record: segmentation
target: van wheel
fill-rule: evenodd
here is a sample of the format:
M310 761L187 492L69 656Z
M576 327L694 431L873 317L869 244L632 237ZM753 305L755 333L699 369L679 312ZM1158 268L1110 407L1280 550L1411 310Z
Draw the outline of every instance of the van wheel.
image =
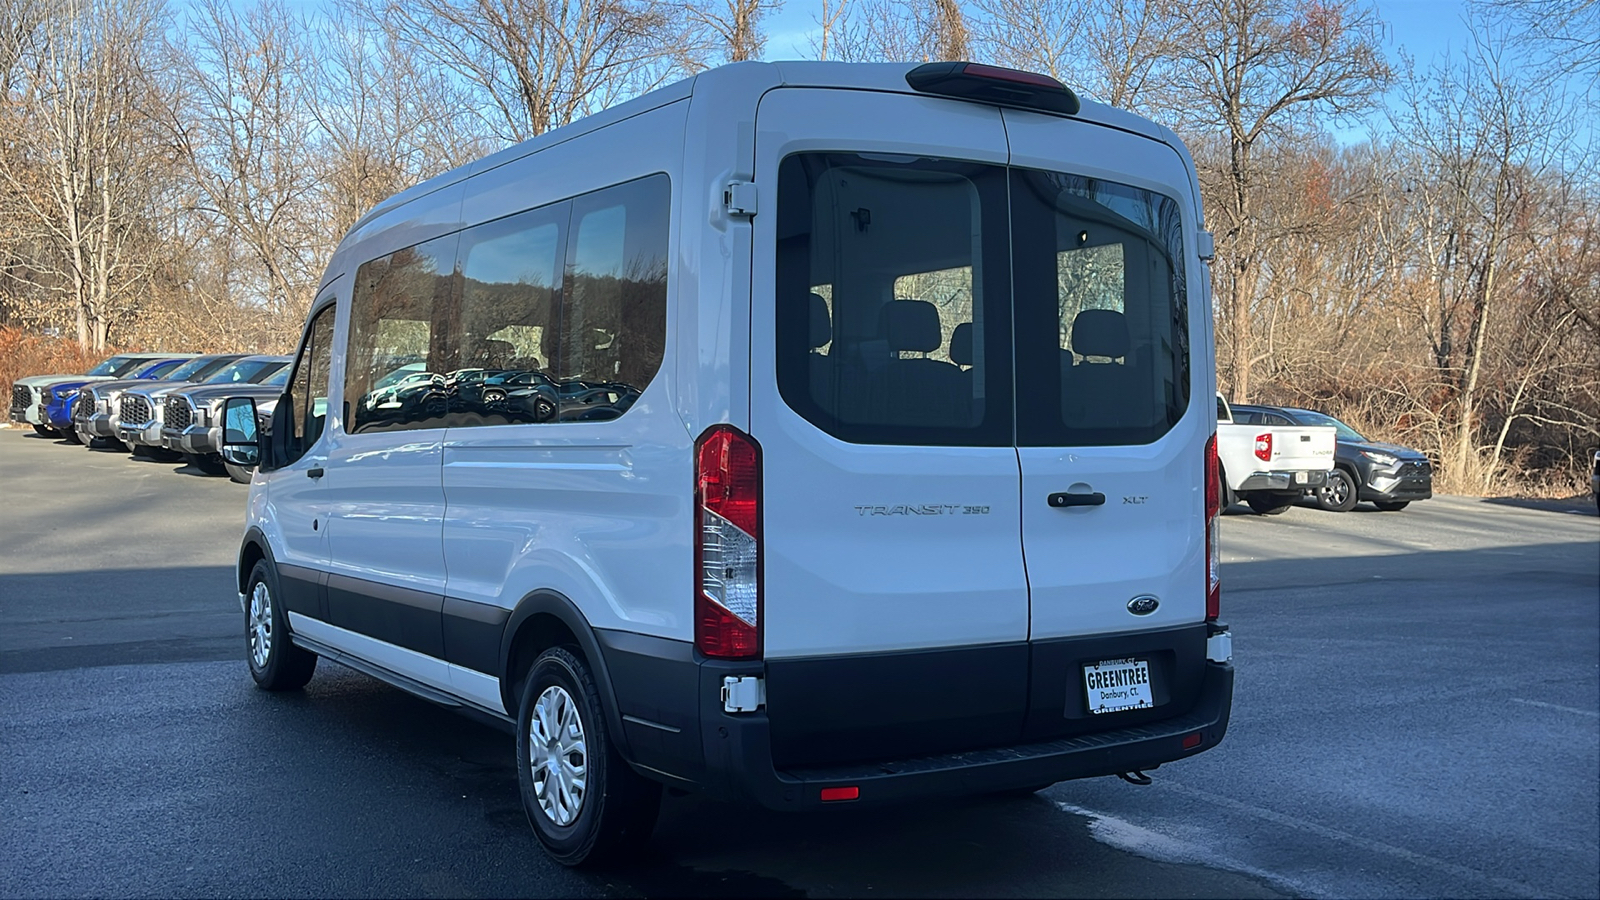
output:
M1402 510L1408 506L1410 501L1375 501L1375 506L1381 511L1391 512Z
M532 665L519 703L517 749L519 788L526 816L543 847L555 861L568 866L599 865L648 839L659 811L662 788L634 772L611 744L596 684L586 664L566 648L556 647L544 651Z
M1257 494L1249 495L1247 502L1251 509L1259 515L1279 515L1291 507L1295 498L1271 494Z
M240 466L233 463L224 461L223 466L229 478L236 483L245 484L251 484L254 468Z
M1317 490L1315 495L1318 506L1324 510L1335 512L1347 512L1354 508L1358 501L1358 491L1351 475L1341 469L1334 469L1328 473L1326 486Z
M294 645L289 637L286 612L278 601L277 582L265 560L257 561L247 584L245 620L247 658L252 678L260 688L269 691L283 691L299 689L309 682L315 671L317 659L315 654Z

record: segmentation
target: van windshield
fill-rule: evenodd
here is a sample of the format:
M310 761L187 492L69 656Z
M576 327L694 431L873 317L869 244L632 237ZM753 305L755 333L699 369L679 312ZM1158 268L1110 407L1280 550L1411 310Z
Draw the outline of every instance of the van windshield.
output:
M1069 174L950 160L880 154L804 153L785 158L779 172L776 309L779 390L788 405L821 429L850 442L887 444L1060 446L1152 443L1171 429L1189 405L1189 351L1181 218L1176 200L1141 188Z

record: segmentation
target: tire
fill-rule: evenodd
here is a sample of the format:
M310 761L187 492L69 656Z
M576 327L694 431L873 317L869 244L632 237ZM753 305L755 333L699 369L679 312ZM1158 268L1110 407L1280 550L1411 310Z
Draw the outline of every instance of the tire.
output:
M1411 501L1374 501L1375 506L1381 511L1389 512L1393 512L1402 510L1408 506Z
M1234 505L1239 499L1228 485L1225 475L1219 467L1218 477L1219 503L1219 514Z
M127 452L131 452L131 448L114 438L104 437L92 437L86 447L92 450L109 450Z
M57 435L54 430L46 426L39 424L33 424L32 426L35 433L42 437L56 437Z
M289 638L286 613L278 600L277 581L268 563L263 559L255 564L247 583L245 621L246 657L252 678L260 689L275 692L301 689L315 673L317 658L315 654L294 645Z
M505 391L496 389L492 389L482 392L482 402L485 404L503 403L507 398Z
M251 483L253 477L254 467L249 467L239 466L230 462L224 461L223 465L226 473L233 482L247 485Z
M1268 516L1281 514L1293 505L1295 498L1271 494L1252 493L1245 499L1251 509L1258 514Z
M663 788L632 771L611 743L596 684L586 664L567 648L554 647L541 654L530 669L519 704L516 752L520 793L525 813L540 842L555 862L572 867L603 864L644 843L654 828ZM580 785L573 784L575 774L582 776ZM574 758L582 771L573 772Z
M75 429L68 428L60 432L60 437L69 443L74 444L83 444L82 439Z
M211 455L190 454L186 453L182 455L187 464L208 475L217 476L227 473L223 462L219 457Z
M1347 512L1354 508L1359 500L1358 489L1352 476L1341 468L1329 471L1327 486L1316 491L1315 498L1319 508L1332 512Z

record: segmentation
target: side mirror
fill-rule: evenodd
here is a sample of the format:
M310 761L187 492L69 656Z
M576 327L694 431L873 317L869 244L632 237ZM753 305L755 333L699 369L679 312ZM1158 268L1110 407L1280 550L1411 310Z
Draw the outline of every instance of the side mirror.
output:
M236 397L227 399L224 408L221 454L228 462L242 466L257 466L261 459L261 445L259 427L254 398Z

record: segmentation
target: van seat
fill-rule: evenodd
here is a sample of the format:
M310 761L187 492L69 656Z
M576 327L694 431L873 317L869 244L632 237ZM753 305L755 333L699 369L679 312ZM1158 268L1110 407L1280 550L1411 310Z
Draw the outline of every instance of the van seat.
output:
M1130 428L1145 425L1151 390L1148 368L1130 353L1130 338L1125 316L1114 310L1091 309L1078 312L1073 322L1071 352L1063 352L1061 401L1063 420L1069 427L1090 428ZM1084 358L1074 365L1071 359L1074 353Z
M927 353L938 349L943 343L938 310L930 303L918 300L897 300L883 305L879 318L879 339L887 347L888 359L882 368L871 372L874 421L885 424L933 427L962 427L970 425L971 395L970 383L956 364L924 357L902 358L901 353Z

